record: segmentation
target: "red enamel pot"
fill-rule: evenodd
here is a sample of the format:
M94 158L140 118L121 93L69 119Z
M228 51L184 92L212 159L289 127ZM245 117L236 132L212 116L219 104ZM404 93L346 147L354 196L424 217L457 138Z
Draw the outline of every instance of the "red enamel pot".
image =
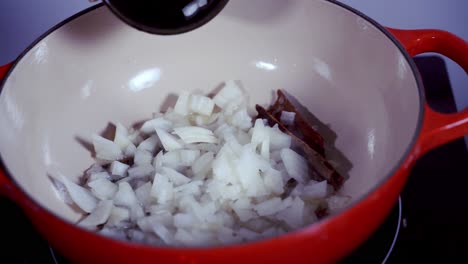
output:
M317 0L271 1L269 5L231 0L218 16L201 28L181 35L159 36L137 31L119 20L106 8L99 5L86 10L61 23L37 40L14 63L1 67L0 118L0 193L17 203L44 237L67 258L82 263L235 263L245 262L282 263L325 263L336 262L357 248L383 221L396 201L411 168L419 157L432 148L468 134L468 110L452 114L443 114L433 111L426 103L421 79L411 56L426 52L437 52L451 58L468 72L468 43L444 30L401 30L385 28L359 12L334 1ZM280 237L246 244L208 248L179 248L146 246L110 239L80 228L74 224L81 215L60 200L47 175L50 168L54 167L75 181L92 162L89 152L77 142L77 138L89 139L93 132L102 130L111 120L128 124L148 117L163 104L168 95L188 88L206 93L227 79L239 79L248 90L252 102L266 104L272 101L272 90L283 88L337 133L335 144L352 163L349 177L340 192L352 197L353 201L348 208L317 223Z

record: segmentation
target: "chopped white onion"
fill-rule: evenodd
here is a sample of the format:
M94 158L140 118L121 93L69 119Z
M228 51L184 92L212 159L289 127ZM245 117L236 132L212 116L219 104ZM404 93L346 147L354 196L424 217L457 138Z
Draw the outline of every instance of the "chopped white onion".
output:
M214 159L214 153L209 151L197 158L192 165L191 169L194 174L196 179L203 180L212 168L212 163Z
M174 112L182 116L185 116L189 114L189 106L190 94L187 92L182 92L179 96L174 107Z
M284 148L290 148L291 144L291 137L280 130L277 125L276 125L269 129L270 137L270 147L271 151L280 150Z
M131 186L126 182L120 182L118 186L118 190L114 197L114 204L118 206L123 206L129 208L130 208L138 204L138 201L134 192Z
M117 185L105 178L98 178L98 179L88 182L87 184L90 188L93 195L102 200L112 199L118 189Z
M229 103L234 102L242 101L244 98L244 94L243 92L237 84L233 81L227 81L222 89L214 96L213 100L217 106L221 108L225 108Z
M309 175L307 161L301 156L292 150L287 148L285 148L280 151L281 158L283 162L287 172L291 178L292 177L300 183L305 183Z
M162 164L168 166L172 168L176 168L179 166L191 166L200 155L200 150L180 149L178 150L170 151L164 154L162 158Z
M107 221L111 213L112 207L113 209L113 204L112 200L104 200L100 202L99 202L93 211L81 221L77 224L80 226L88 228L96 228L96 226L103 224Z
M208 97L200 95L191 95L189 101L189 108L191 112L207 116L211 115L214 108L214 104L213 100Z
M131 140L128 137L128 132L127 128L120 123L116 123L116 127L114 139L114 143L116 143L121 149L123 151L126 149L129 144L132 144Z
M183 142L187 144L196 143L217 143L218 141L211 130L205 128L193 126L186 126L188 127L183 127L175 128L173 133L177 135L181 138Z
M165 119L161 117L160 117L150 120L146 121L142 126L140 129L141 132L148 134L154 133L155 131L155 129L164 129L162 130L169 131L172 127L172 123L168 120Z
M173 169L165 167L164 166L161 170L161 174L164 174L174 186L178 186L180 185L187 184L189 181L190 183L190 178L187 177Z
M77 224L115 238L157 245L188 246L204 246L245 242L274 237L318 221L315 212L319 205L327 204L330 212L335 213L349 203L350 197L334 195L334 191L326 181L316 182L309 178L309 165L306 159L291 149L291 136L281 131L276 124L271 128L266 119L253 120L249 112L247 97L239 86L233 81L228 81L212 99L206 96L181 93L173 109L169 107L165 113L156 113L138 129L117 123L114 141L95 135L93 139L96 155L96 163L85 172L86 184L82 187L65 178L63 183L53 180L55 185L64 198L75 204L88 214ZM287 125L294 125L295 113L283 111L280 120ZM292 191L285 184L292 178L299 182ZM207 4L205 0L197 0L195 3Z
M128 174L130 178L140 178L147 177L154 173L155 169L154 168L151 164L142 164L144 165L135 166L131 168L128 170Z
M247 109L244 107L235 112L230 118L230 124L231 124L236 127L237 127L242 130L247 130L251 128L252 126L252 119L248 113L247 114Z
M117 161L113 161L110 166L110 173L113 175L123 176L122 177L126 175L127 171L130 166L124 163Z
M278 213L277 217L285 222L289 227L294 228L299 228L303 226L304 218L304 203L299 197L295 197L293 201L291 206L288 207L282 211Z
M89 176L88 180L87 180L88 182L96 180L101 178L108 179L110 178L110 176L108 172L107 171L103 171L101 172L91 173Z
M281 210L282 204L281 198L277 197L275 197L268 200L258 204L254 207L255 211L261 216L267 216L272 215L276 213Z
M132 143L128 145L124 151L124 155L127 157L133 157L135 153L137 148L136 147L133 143Z
M113 142L98 135L93 135L92 139L97 158L105 160L117 160L122 158L123 156L122 150L118 144Z
M177 140L178 139L169 133L161 129L156 129L156 132L165 150L168 151L179 149L183 148L183 144Z
M284 191L284 185L282 177L281 172L276 170L272 168L270 168L264 173L263 178L264 184L267 191L276 195L281 195Z
M62 181L61 181L65 186L70 196L70 197L76 205L84 211L88 213L92 212L96 206L97 204L97 200L95 196L88 190L73 182L66 177L62 177Z
M153 183L151 191L151 196L156 198L158 202L162 204L172 200L173 196L173 186L171 182L169 181L168 177L162 174L156 173Z
M150 195L152 186L151 182L147 182L135 190L135 194L140 204L141 204L145 207L150 205L151 201L152 200Z
M152 153L154 152L158 144L158 139L157 135L153 135L151 136L140 143L137 148L139 150L146 150Z
M134 160L134 164L136 165L140 165L151 164L152 162L153 157L152 153L144 149L137 149L137 150L135 153Z
M123 224L121 223L130 219L130 214L128 209L120 207L113 206L113 207L111 210L110 215L106 224L106 225L113 226L120 226Z
M316 199L325 198L327 195L327 183L326 181L322 181L322 182L310 184L305 186L301 193L301 196L306 198L309 199Z
M164 154L162 150L158 152L158 153L155 157L153 161L153 166L156 171L158 171L162 168L163 164Z

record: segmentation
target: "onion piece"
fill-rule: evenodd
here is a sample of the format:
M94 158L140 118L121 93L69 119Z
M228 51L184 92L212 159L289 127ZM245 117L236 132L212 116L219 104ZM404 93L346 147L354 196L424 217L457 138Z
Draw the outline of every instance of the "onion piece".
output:
M128 137L134 145L138 145L143 139L141 135L140 136L140 131L136 130L135 130L132 128L130 128Z
M119 145L113 142L98 135L93 135L92 138L94 149L96 153L96 157L103 160L118 160L122 158L123 156L122 151Z
M182 116L185 116L189 114L189 106L190 94L187 92L182 92L179 96L174 107L174 112Z
M168 151L179 149L183 148L183 144L176 139L176 137L175 137L169 133L161 129L156 129L156 132L165 150Z
M239 158L236 163L236 172L243 187L246 191L246 196L262 196L267 194L263 181L260 174L261 166L261 159L255 152L252 146L247 145L242 148L242 152Z
M91 173L88 178L87 181L88 182L96 180L101 178L108 179L110 178L110 176L108 172L107 171L103 171L101 172Z
M211 130L205 128L193 126L188 126L184 127L174 128L174 132L173 133L177 135L181 138L183 142L187 144L196 143L217 143L218 141Z
M221 114L217 113L212 113L212 114L208 116L204 115L192 115L192 121L198 126L204 126L209 125L215 122L219 116Z
M146 150L152 153L154 152L158 144L158 140L159 142L157 135L153 135L151 136L140 143L137 148L139 150Z
M128 137L128 131L126 127L120 123L116 123L116 127L114 139L114 143L116 143L121 149L123 151L126 149L129 144L132 144L131 140Z
M203 184L204 183L200 180L193 180L195 181L190 181L189 183L181 185L173 189L176 196L176 198L183 196L190 195L195 196L199 196L201 193L200 185L201 187Z
M262 157L266 160L270 160L270 141L269 134L262 142L260 146L260 153Z
M268 132L269 134L269 132L266 127L265 128L264 121L261 119L256 119L255 122L253 129L252 127L252 132L251 143L255 145L261 144L264 140L264 139L269 137Z
M211 115L214 108L214 104L213 100L208 97L201 95L191 95L189 101L189 108L191 112L207 116Z
M132 208L132 207L137 205L138 201L134 192L132 188L128 182L120 182L118 185L118 190L114 197L114 204L118 206L123 206L128 208Z
M284 183L282 177L281 172L276 170L272 168L270 168L264 173L263 177L263 181L266 188L268 192L278 195L282 194L284 190Z
M188 184L186 183L190 182L190 178L187 177L173 169L165 167L164 166L161 170L161 174L165 175L168 179L169 181L173 183L174 186L180 186L178 185Z
M98 178L98 179L88 182L87 184L90 188L93 195L102 200L112 199L118 189L117 185L116 185L107 179L105 178Z
M141 132L148 134L154 133L155 129L161 129L167 131L169 131L172 127L172 122L168 120L161 117L158 117L147 121L143 123L142 127L140 129Z
M108 219L111 213L112 207L113 209L113 204L111 200L104 200L100 202L99 202L93 211L86 217L81 221L77 224L80 226L88 228L95 228L99 225L104 224Z
M225 108L229 103L234 102L242 101L244 98L244 94L243 92L237 84L233 81L226 81L225 86L214 96L213 100L215 104L221 108Z
M247 110L245 107L236 111L230 118L230 124L242 130L247 130L251 128L252 126L252 119L247 112Z
M128 209L120 207L113 206L111 210L110 215L106 224L106 225L111 226L120 226L123 224L121 223L130 219L130 213Z
M123 176L122 177L126 175L127 171L130 166L124 163L117 161L113 161L110 166L110 173L113 175Z
M319 199L324 198L326 197L328 193L327 188L327 181L325 180L318 183L314 183L309 185L304 186L304 188L301 193L301 196L306 198L309 199Z
M295 197L292 203L293 204L280 212L276 215L277 218L282 220L290 227L294 229L303 226L304 222L304 203L299 197Z
M281 211L282 203L281 198L277 197L275 197L258 204L253 207L258 214L258 215L263 216L267 216L275 214L280 211Z
M149 181L139 187L135 190L135 194L140 204L142 204L143 207L149 206L152 200L151 195L150 197L152 185L150 181Z
M134 157L134 164L138 166L139 165L151 164L152 162L153 157L152 153L144 149L137 149L137 150Z
M162 225L157 222L152 222L151 225L152 225L152 229L156 235L162 239L166 244L172 244L173 240L174 240L174 236L166 227Z
M192 214L184 213L179 213L175 215L174 216L174 226L177 228L186 228L193 226L197 221L197 220Z
M136 146L132 143L128 145L124 151L124 156L127 157L133 157L135 153L137 148L136 147Z
M171 182L169 181L168 177L162 174L156 173L155 177L154 178L152 187L151 192L151 196L155 198L158 202L159 203L163 204L173 199L174 194L173 193L173 186Z
M142 164L144 165L135 166L129 169L128 172L129 178L141 178L151 176L154 172L155 171L154 167L150 164Z
M213 160L214 160L214 153L209 151L202 155L196 160L194 162L192 165L191 169L195 176L194 179L203 180L211 169Z
M200 150L180 149L178 150L170 151L164 154L162 158L162 164L168 166L172 168L176 168L180 166L191 166L200 155Z
M286 170L289 175L300 183L305 183L309 175L307 161L301 156L292 150L288 148L287 148L280 150L280 155L286 169Z
M184 245L196 245L197 241L193 236L192 234L182 228L178 228L174 236L175 241L180 243Z
M272 151L276 150L280 150L284 148L290 148L291 146L291 142L292 140L290 136L284 133L279 129L277 125L276 125L271 128L269 128L270 144L270 150Z
M61 178L62 178L61 182L63 183L67 190L70 197L77 206L84 211L88 213L92 212L96 206L98 201L92 194L90 191L73 182L66 177L62 176Z
M163 164L164 154L162 150L158 152L158 153L155 157L153 161L153 166L156 171L158 171L162 168Z

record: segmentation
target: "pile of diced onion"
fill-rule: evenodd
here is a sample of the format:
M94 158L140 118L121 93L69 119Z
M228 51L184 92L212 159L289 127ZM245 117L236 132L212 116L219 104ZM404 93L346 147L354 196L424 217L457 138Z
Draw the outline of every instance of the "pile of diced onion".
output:
M332 211L345 205L349 198L335 195L326 181L317 182L310 179L308 162L291 148L291 137L279 130L277 126L270 127L265 120L254 120L248 111L248 102L245 92L233 81L228 81L222 89L212 98L202 95L181 93L174 107L163 113L157 113L137 130L128 129L118 122L114 139L110 140L97 135L92 136L97 162L87 170L82 184L75 183L62 176L57 182L66 192L67 198L85 213L78 225L115 238L156 245L189 246L203 246L238 243L273 237L305 226L317 221L316 211L319 206L325 206ZM291 191L285 194L286 184L292 178L299 184ZM283 112L285 122L294 121L294 113Z

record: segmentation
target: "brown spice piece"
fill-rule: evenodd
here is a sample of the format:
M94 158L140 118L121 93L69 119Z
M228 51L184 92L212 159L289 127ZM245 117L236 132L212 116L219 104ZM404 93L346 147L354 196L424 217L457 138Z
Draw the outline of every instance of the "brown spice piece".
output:
M322 219L329 215L329 211L327 207L325 206L319 206L315 211L315 213L318 219Z
M314 170L315 173L312 173L311 176L315 180L325 180L337 190L340 188L344 181L344 177L340 175L326 159L319 153L313 149L306 143L300 138L287 129L283 124L264 108L260 105L256 105L256 109L258 113L258 118L263 118L267 120L270 126L277 124L280 130L287 134L291 136L293 143L298 146L305 156L309 164L309 167Z
M288 197L289 195L297 185L298 183L295 179L291 178L286 183L284 187L284 191L282 195L281 194L281 199L284 199Z
M324 156L325 153L324 148L324 139L311 125L307 123L299 112L282 91L278 89L277 94L277 98L273 105L270 106L267 111L274 116L277 120L281 120L281 115L283 111L291 112L295 112L294 124L289 126L285 124L283 124L289 131L299 138L300 138L313 149L321 155Z

